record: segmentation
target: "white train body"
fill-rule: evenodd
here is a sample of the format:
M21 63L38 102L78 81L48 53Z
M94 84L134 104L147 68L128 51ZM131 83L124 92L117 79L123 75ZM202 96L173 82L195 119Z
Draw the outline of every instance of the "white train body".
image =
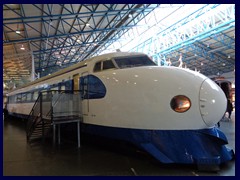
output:
M191 134L184 134L187 130L187 133L198 132L202 132L221 140L221 142L212 142L215 149L215 146L220 146L220 154L225 154L213 162L219 164L230 159L231 154L222 143L222 139L227 142L226 138L223 134L219 136L219 129L215 128L215 124L220 121L225 112L227 104L226 98L220 87L211 80L200 73L185 69L174 67L142 66L139 67L119 68L114 58L146 56L140 53L127 53L119 52L99 56L90 59L33 82L29 85L9 93L9 96L29 91L33 91L40 87L46 87L66 81L72 80L74 75L79 74L80 79L89 76L91 76L101 81L105 94L99 98L86 98L82 99L83 123L88 126L101 127L98 129L106 128L113 134L119 131L119 139L124 139L120 133L129 133L129 136L139 131L150 134L152 140L142 140L147 143L140 143L133 137L131 141L147 151L162 162L169 163L175 162L178 163L199 163L203 157L196 156L194 160L188 157L178 158L169 157L176 152L169 155L165 151L160 149L160 145L156 145L161 141L153 139L156 133L162 134L167 132L171 134L178 132L183 132L184 136L191 136ZM30 103L12 103L8 104L8 112L15 114L29 114L34 102ZM173 97L184 96L189 100L188 105L188 109L181 112L174 111L172 103ZM116 68L95 71L96 63L111 59ZM204 153L209 153L207 149L212 147L208 141ZM191 150L185 150L179 154L196 150L196 147L191 147ZM210 159L214 159L216 155L207 155ZM188 142L184 142L183 148L186 148ZM157 148L161 155L155 153ZM165 141L162 145L166 145L167 139ZM206 142L200 142L203 146ZM150 146L148 143L154 141Z
M97 124L107 126L130 128L159 129L165 130L182 129L196 129L209 128L215 125L222 117L226 108L226 99L220 88L210 80L198 73L173 67L138 67L140 68L116 70L94 74L101 79L107 88L106 96L102 99L91 100L90 103L89 117L86 123ZM177 95L186 95L191 101L191 108L185 113L178 113L173 110L170 105L171 99ZM204 108L200 107L204 103Z

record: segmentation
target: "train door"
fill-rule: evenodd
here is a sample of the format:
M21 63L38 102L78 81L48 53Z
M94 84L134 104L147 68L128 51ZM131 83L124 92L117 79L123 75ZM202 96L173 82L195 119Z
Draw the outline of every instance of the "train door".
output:
M73 89L74 91L78 91L79 89L79 79L80 75L79 74L75 74L74 76L73 74Z
M81 79L80 88L82 96L82 110L83 118L83 122L86 122L88 120L89 116L90 107L89 100L88 95L89 97L88 86L88 72L85 72L81 74Z

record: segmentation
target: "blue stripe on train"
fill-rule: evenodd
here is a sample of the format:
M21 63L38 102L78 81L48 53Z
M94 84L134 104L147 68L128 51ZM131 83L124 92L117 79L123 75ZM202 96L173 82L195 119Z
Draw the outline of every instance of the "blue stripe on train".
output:
M132 143L145 150L161 162L164 163L173 163L196 164L212 164L217 165L233 159L233 151L224 145L228 143L224 134L217 128L206 129L200 130L144 130L138 129L118 128L86 124L82 124L82 130L85 132L106 137L128 141Z

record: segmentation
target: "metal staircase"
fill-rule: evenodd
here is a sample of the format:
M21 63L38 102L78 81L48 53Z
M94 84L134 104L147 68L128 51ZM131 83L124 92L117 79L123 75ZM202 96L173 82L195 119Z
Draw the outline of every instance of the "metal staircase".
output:
M73 122L73 117L75 122L79 122L80 124L81 118L81 98L79 93L74 93L71 91L43 91L45 92L40 92L38 97L28 117L27 125L26 130L27 141L30 143L37 140L43 140L43 142L45 138L53 137L54 142L55 140L55 126L64 123L68 123Z
M47 137L49 137L51 132L52 126L51 127L51 122L52 121L48 120L38 117L36 117L33 124L32 125L30 129L27 134L27 138L28 142L31 142L35 140L41 139Z

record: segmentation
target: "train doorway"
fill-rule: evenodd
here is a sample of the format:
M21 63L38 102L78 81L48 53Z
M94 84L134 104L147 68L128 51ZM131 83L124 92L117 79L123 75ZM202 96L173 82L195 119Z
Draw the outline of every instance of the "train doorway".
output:
M73 89L74 91L78 91L79 89L79 79L80 75L79 74L75 74L74 76L73 74Z

